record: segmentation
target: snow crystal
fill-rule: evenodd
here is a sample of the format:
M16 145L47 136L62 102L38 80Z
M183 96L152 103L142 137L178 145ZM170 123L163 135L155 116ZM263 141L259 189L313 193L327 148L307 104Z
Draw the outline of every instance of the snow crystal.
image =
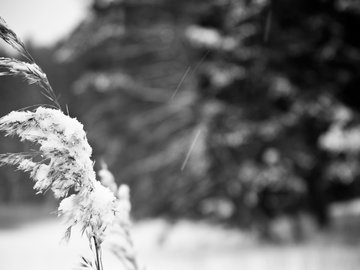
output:
M52 182L48 175L50 167L47 165L43 164L39 166L38 167L36 173L34 176L36 183L34 186L34 189L41 191L40 192L49 188Z
M5 116L2 117L0 121L0 125L1 124L8 122L12 123L13 122L25 122L29 120L32 116L29 112L23 111L13 111L11 112Z
M102 166L104 167L100 170L99 170L98 174L100 178L101 183L106 187L108 187L114 194L117 190L117 186L116 184L114 175L108 170L106 166Z
M73 194L68 197L63 199L60 203L58 209L60 214L61 213L66 213L71 212L74 208L74 203L75 195Z
M26 159L25 159L21 161L18 166L18 169L24 171L29 170L29 168L32 168L36 166L36 162L35 164L33 161Z
M107 188L103 186L102 186L100 182L96 181L94 185L93 193L92 191L90 197L92 203L92 207L95 212L100 213L108 211L109 207L111 207L113 203L115 200L115 198L112 192Z

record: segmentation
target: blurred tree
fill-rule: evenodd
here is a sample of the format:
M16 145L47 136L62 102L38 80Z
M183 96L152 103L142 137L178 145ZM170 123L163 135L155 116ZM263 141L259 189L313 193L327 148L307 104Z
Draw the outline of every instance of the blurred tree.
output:
M128 181L135 193L133 204L137 215L153 215L169 213L186 213L191 205L183 207L188 201L185 195L192 180L179 170L194 134L192 130L198 123L193 106L195 95L191 88L190 80L186 80L183 85L188 90L175 92L178 84L191 61L181 38L190 7L195 5L194 1L140 1L94 1L90 15L59 48L57 55L58 60L63 63L81 63L80 75L73 85L73 98L69 105L72 111L81 118L89 132L89 138L95 150L95 157L104 159L120 181Z
M358 4L354 1L217 0L201 1L95 0L88 17L58 49L57 59L75 69L78 76L73 86L70 108L86 125L96 158L103 157L115 173L119 181L127 181L132 186L135 210L137 216L165 214L171 216L209 217L238 225L267 227L269 220L280 215L291 215L295 217L305 209L312 212L322 226L328 223L328 204L339 196L333 193L334 182L347 185L356 183L359 173L356 167L360 144L356 139L356 128L359 118L357 110L360 100L357 95L360 50L356 31L360 21Z
M353 156L359 142L352 141L351 149L339 149L332 157L329 151L334 143L333 137L327 140L330 147L321 143L323 139L332 136L326 133L329 127L337 123L339 116L345 114L342 127L358 123L358 107L357 93L359 70L357 60L360 54L355 32L360 21L359 5L352 1L230 1L214 1L210 2L208 8L199 18L197 24L189 27L187 33L191 44L198 49L200 56L206 53L207 57L202 66L199 78L199 90L203 98L203 104L216 100L223 107L210 121L210 129L207 148L211 151L211 182L218 182L217 192L231 200L236 207L232 217L239 222L251 223L257 220L256 212L267 219L282 214L296 214L302 209L311 210L321 226L329 222L328 205L333 198L332 192L334 184L329 177L328 166L340 155ZM349 176L347 185L355 182L359 175L357 171ZM343 133L337 139L345 142L347 130L341 129ZM349 174L347 166L338 180ZM344 194L345 199L359 193Z

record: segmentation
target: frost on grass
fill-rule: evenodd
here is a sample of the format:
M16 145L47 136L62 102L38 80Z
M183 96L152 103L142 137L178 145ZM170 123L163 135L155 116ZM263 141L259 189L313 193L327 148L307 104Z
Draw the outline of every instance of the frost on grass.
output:
M34 188L39 194L51 189L54 193L55 197L61 200L59 207L59 215L63 215L69 223L68 233L73 225L78 224L89 237L94 237L100 244L103 240L105 229L117 220L117 216L124 216L124 211L121 200L117 199L111 191L96 180L96 175L93 168L93 163L91 159L92 149L88 143L82 124L75 119L63 114L60 110L40 107L34 111L14 111L0 119L0 130L5 132L7 136L18 136L21 141L30 141L40 146L37 152L0 154L0 165L15 165L19 170L28 172L35 183Z

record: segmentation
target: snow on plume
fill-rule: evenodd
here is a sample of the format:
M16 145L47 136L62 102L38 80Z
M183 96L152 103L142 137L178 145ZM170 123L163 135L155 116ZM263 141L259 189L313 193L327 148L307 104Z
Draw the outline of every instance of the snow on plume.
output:
M14 111L0 119L0 130L4 131L7 136L18 136L21 141L29 141L39 145L39 152L0 154L0 166L6 164L15 165L20 170L29 172L31 177L35 182L34 189L41 193L49 189L53 191L56 198L61 199L59 207L59 214L65 216L69 223L69 231L73 225L78 224L91 237L95 237L100 243L103 239L105 228L109 225L118 220L119 205L123 204L122 200L117 200L113 193L96 180L96 175L93 168L93 163L91 159L92 149L88 143L83 126L79 121L64 114L60 110L40 107L34 111ZM124 212L120 215L124 217Z

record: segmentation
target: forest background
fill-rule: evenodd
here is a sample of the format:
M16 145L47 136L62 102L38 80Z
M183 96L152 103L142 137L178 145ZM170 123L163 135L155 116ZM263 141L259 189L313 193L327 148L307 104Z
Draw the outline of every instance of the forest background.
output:
M76 117L83 123L94 152L95 168L100 169L105 162L119 183L127 183L131 189L134 218L164 217L173 222L179 218L202 219L242 228L254 229L266 237L272 237L270 229L272 222L280 217L286 217L294 228L294 237L302 237L303 230L301 226L304 215L312 218L320 228L331 224L329 208L334 202L354 199L360 195L360 173L358 161L360 150L359 94L360 76L360 39L357 33L360 23L360 3L347 0L272 0L182 0L132 0L94 0L89 7L88 15L69 36L50 47L27 46L36 60L46 73L62 104L67 104L71 116ZM0 201L9 204L53 202L51 196L34 196L31 183L26 175L9 168L0 168ZM48 102L37 91L17 78L0 78L0 114L4 115L11 111ZM32 149L10 138L1 138L0 145L1 152L18 152ZM4 50L1 55L6 56L9 52Z

